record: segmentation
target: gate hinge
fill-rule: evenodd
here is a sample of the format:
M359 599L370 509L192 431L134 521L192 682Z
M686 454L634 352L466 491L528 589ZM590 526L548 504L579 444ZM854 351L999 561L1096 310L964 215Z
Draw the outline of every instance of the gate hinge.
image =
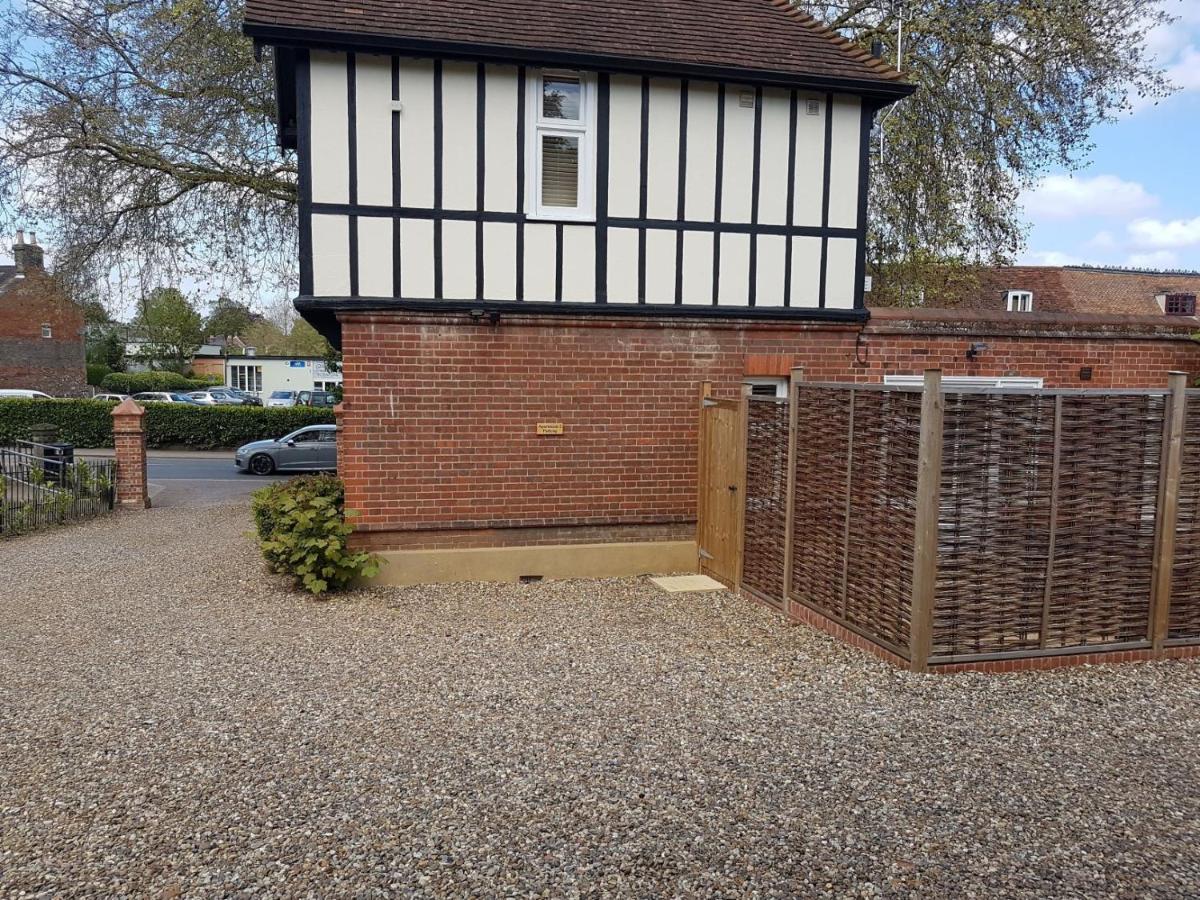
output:
M710 560L714 558L712 554L702 548L698 548L699 556L701 559Z
M702 398L702 407L705 408L716 406L718 405L718 401L713 399L707 398Z

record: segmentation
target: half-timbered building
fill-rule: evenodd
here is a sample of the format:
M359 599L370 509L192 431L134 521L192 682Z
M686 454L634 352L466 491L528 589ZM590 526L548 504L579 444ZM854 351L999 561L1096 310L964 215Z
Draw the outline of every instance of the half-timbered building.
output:
M753 372L747 360L793 347L815 351L863 319L869 145L875 114L911 91L895 70L781 0L499 0L444 3L431 0L248 0L245 31L275 53L281 145L295 149L299 164L300 312L345 351L342 469L362 544L397 556L396 577L620 572L695 566L695 397L702 381L728 389Z

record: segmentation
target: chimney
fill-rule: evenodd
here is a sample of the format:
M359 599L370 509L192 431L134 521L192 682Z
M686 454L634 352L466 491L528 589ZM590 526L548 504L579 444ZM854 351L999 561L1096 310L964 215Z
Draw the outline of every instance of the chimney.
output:
M30 242L26 243L23 229L18 229L16 233L16 241L12 249L15 265L18 272L23 273L33 271L42 271L44 267L43 260L44 253L42 247L37 242L35 231L30 233Z

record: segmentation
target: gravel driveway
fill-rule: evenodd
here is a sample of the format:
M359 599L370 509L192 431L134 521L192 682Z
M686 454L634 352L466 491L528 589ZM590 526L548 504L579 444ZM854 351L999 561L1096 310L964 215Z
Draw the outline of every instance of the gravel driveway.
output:
M900 672L723 592L668 596L642 580L378 590L323 604L289 594L261 572L241 509L152 510L0 544L0 895L619 896L1185 896L1200 886L1200 665L1165 663L1004 676L917 677Z

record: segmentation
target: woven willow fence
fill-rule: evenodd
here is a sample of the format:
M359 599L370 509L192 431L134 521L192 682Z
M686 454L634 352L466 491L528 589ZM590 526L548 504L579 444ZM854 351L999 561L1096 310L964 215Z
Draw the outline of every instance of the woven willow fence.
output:
M744 529L740 587L792 614L810 609L908 662L912 668L1043 655L1149 649L1200 642L1200 392L1187 392L1184 375L1172 375L1169 390L1073 390L945 389L938 372L930 372L923 388L807 383L794 378L790 401L748 397Z

